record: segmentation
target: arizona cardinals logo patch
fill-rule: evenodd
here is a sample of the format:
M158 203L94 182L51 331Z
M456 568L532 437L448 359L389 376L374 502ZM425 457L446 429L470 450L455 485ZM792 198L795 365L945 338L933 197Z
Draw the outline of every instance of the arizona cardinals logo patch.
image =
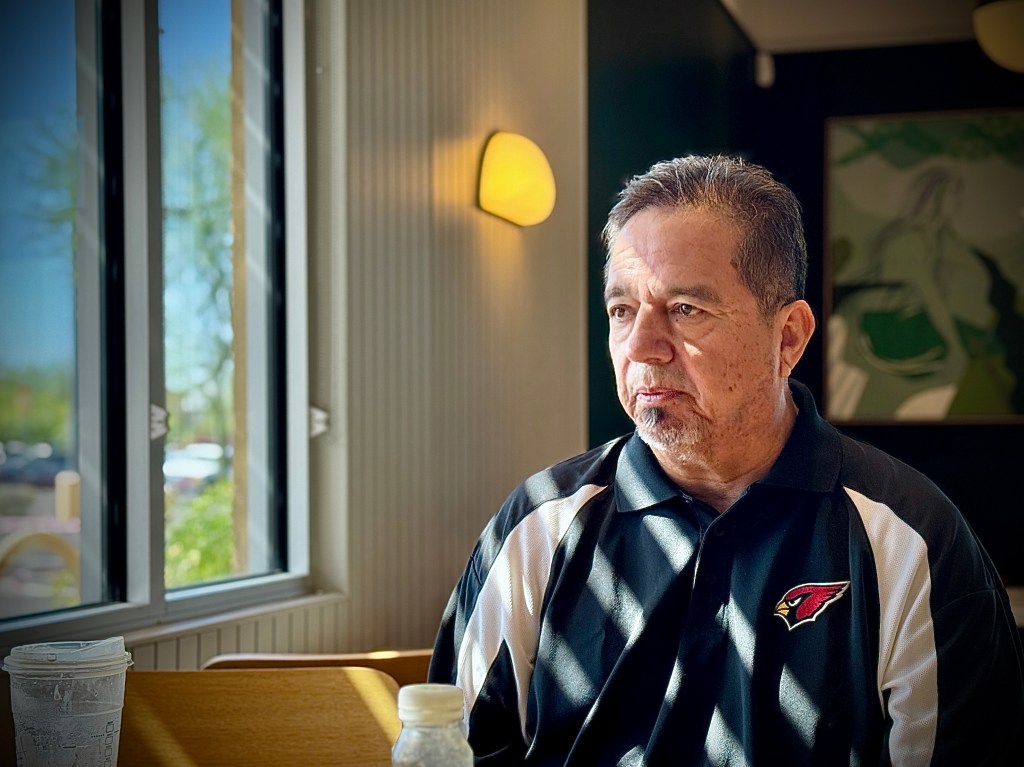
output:
M802 624L816 620L827 607L838 599L849 589L850 581L842 582L818 584L805 584L795 587L787 592L775 607L774 613L785 621L790 631Z

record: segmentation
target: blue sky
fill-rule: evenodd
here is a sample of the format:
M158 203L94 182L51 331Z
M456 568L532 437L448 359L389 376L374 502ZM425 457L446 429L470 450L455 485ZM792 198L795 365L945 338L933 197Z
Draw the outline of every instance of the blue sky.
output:
M0 27L0 365L44 364L70 359L74 332L73 295L67 239L56 237L31 220L39 206L31 186L33 150L40 148L41 126L62 126L66 130L74 126L75 81L73 0L48 0L31 3L4 2L4 22Z
M74 0L0 0L0 145L0 368L72 362L75 328L70 231L54 232L39 224L40 194L33 182L35 153L47 149L46 130L68 133L74 130L76 93ZM162 64L173 72L195 58L208 59L213 53L224 55L229 38L228 0L169 0L160 4Z

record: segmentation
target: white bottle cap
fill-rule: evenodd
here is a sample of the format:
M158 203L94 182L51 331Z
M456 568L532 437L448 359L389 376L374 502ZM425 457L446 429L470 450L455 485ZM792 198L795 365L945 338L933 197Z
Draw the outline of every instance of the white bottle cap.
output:
M461 689L453 685L430 683L404 685L400 688L398 695L398 716L404 722L414 724L442 724L460 721L464 714L464 697Z

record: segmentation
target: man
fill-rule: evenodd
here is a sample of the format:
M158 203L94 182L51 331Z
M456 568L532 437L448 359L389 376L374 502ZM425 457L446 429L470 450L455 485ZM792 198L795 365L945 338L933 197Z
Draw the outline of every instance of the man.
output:
M999 765L1024 763L1024 656L1005 592L988 557L953 504L923 475L876 449L848 438L820 418L809 390L789 378L814 331L815 319L803 296L807 259L799 204L790 191L759 166L724 157L689 157L656 165L626 185L604 228L609 345L621 403L637 431L532 476L516 489L486 527L445 612L430 670L431 680L457 684L465 693L471 745L481 765Z

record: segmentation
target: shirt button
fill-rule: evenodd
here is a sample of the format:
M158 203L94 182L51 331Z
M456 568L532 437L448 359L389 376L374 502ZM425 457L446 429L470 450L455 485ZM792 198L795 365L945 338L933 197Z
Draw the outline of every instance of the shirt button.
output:
M714 573L710 573L706 575L706 583L713 585L718 582L718 576Z
M714 527L714 534L718 537L722 537L726 532L725 525L718 525Z

